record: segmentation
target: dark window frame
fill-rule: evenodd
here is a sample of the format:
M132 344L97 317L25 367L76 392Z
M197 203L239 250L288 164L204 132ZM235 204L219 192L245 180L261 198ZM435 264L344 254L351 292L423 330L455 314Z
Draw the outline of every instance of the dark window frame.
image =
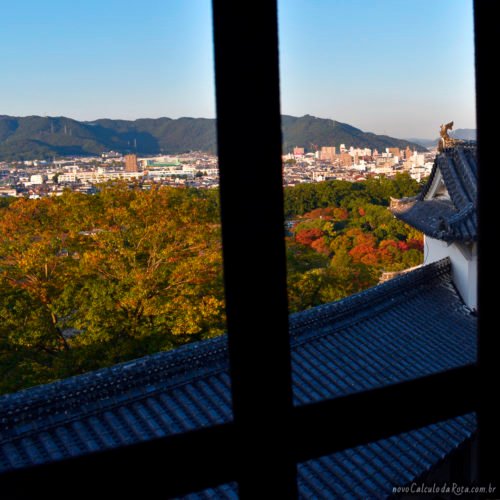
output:
M296 463L473 411L478 411L479 423L481 482L498 484L498 471L490 454L499 450L498 423L500 419L489 386L494 379L497 354L494 336L487 326L496 323L495 306L482 285L479 292L480 310L479 363L423 378L300 407L293 407L287 309L279 93L277 14L276 0L266 0L238 6L235 2L213 0L220 182L230 367L232 380L233 422L4 474L0 479L0 490L5 498L31 498L35 495L56 498L94 494L151 495L160 492L167 498L237 480L241 498L293 498L297 496ZM498 169L486 169L486 146L493 141L493 130L488 127L493 99L493 79L489 79L490 50L495 32L493 2L475 0L476 75L481 199L495 199L499 176ZM480 283L485 283L496 260L492 220L493 214L484 203L480 206ZM249 155L241 154L253 143L258 144L259 152L270 161L264 166L255 166ZM266 183L251 175L256 168L265 168ZM240 142L241 136L247 138L247 145ZM332 421L339 432L332 433Z

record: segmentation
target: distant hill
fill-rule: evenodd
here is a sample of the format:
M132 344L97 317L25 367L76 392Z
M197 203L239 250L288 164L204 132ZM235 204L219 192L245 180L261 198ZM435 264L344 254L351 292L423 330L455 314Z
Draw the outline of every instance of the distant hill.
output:
M410 138L407 138L408 141L413 142L422 146L423 147L430 149L434 148L437 144L438 143L438 139L413 138L414 137Z
M388 147L394 147L405 148L408 146L419 151L426 150L421 145L404 140L363 131L350 125L329 119L318 118L308 115L300 117L294 117L283 114L282 119L283 141L283 148L285 152L289 151L295 146L299 146L311 149L312 144L320 146L335 146L338 148L342 143L347 147L366 147L383 151Z
M476 140L476 129L458 129L456 130L451 132L451 136L457 139L466 140Z
M458 129L450 132L450 136L457 139L470 141L469 140L476 141L476 129ZM435 139L409 138L407 140L418 144L429 149L437 147L439 139L437 136Z
M25 160L57 156L80 155L97 155L105 151L113 150L124 153L133 151L143 155L164 153L174 154L196 150L216 153L215 120L202 118L174 118L140 119L134 121L105 119L88 122L79 121L64 117L42 117L38 116L18 117L0 115L0 161L11 160ZM284 148L285 152L296 146L301 146L311 150L313 143L322 146L338 146L343 143L347 146L376 148L382 150L387 147L413 148L423 150L420 145L407 141L365 132L346 124L327 119L316 118L311 116L295 117L283 115L282 119Z
M193 150L201 150L215 152L215 123L214 119L190 118L181 118L174 120L169 118L143 119L133 121L102 119L91 122L82 122L64 117L47 117L31 116L22 118L5 116L0 116L0 160L28 159L68 155L97 155L105 151L114 150L120 152L128 152L135 151L139 154L178 153Z

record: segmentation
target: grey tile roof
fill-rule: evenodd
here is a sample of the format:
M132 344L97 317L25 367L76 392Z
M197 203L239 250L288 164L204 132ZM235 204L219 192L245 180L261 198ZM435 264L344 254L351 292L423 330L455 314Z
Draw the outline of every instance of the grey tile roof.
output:
M227 355L227 337L223 337L188 345L173 351L157 354L91 373L0 397L0 471L51 461L228 421L232 418ZM349 298L302 312L291 316L291 341L295 405L300 405L437 372L475 361L476 317L464 306L451 281L449 261L445 260L421 268ZM474 416L465 416L299 465L299 487L303 497L386 497L394 485L401 485L424 473L475 431ZM235 484L200 493L196 498L235 498Z
M399 218L429 236L446 241L456 241L471 242L477 240L477 165L476 148L474 144L463 144L443 150L436 158L431 174L427 183L420 194L415 197L395 200L391 204L391 211ZM449 199L425 199L439 169L449 195Z

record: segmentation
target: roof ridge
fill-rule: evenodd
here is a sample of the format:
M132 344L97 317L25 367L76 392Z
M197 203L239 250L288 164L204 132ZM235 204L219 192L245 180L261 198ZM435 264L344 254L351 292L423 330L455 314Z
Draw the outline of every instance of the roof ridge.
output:
M438 168L437 165L437 157L434 161L433 166L426 183L420 192L412 198L416 198L416 200L422 201L424 200L432 185L433 185L434 179L437 173ZM404 198L401 200L406 199L410 200L410 198Z
M171 377L186 379L193 377L192 368L197 365L201 367L206 366L206 359L213 359L221 368L227 361L227 337L223 335L218 337L181 346L173 350L149 355L83 374L77 375L20 391L0 397L0 431L27 418L32 419L94 403L100 399L108 398L122 393L125 386L129 391L138 386L143 387L146 381L150 383L157 383Z
M476 158L474 154L475 150L468 150L469 152L468 156L470 156L473 162L467 160L465 151L464 149L456 149L453 153L453 158L457 167L457 172L462 181L462 184L470 201L477 199L477 176L473 169L473 164L475 164Z
M74 405L70 408L63 408L64 411L53 413L48 411L35 416L42 418L41 423L33 419L33 415L28 412L16 414L13 420L6 421L0 417L0 445L11 440L14 437L17 439L23 438L23 436L32 434L34 430L41 432L55 427L63 422L66 425L77 420L82 419L82 414L87 418L97 415L103 411L103 405L96 399L85 404L79 405ZM114 399L116 400L107 401L105 407L107 412L123 405L123 399ZM141 391L131 396L128 392L126 399L127 403L131 403L142 400L146 391ZM165 387L161 386L147 392L148 397L153 397L159 393L165 392ZM177 387L181 387L187 383L186 379L172 384L167 389L172 390ZM207 370L207 374L211 372L215 375L223 370L219 367ZM18 429L15 427L26 420L30 423ZM77 411L71 414L72 409ZM15 429L14 436L11 431ZM42 419L50 415L50 418ZM197 378L200 374L196 372ZM27 406L23 409L27 410Z
M469 201L462 180L456 171L458 162L456 162L454 157L449 157L444 155L439 157L438 164L444 182L446 186L452 202L456 209L458 210L462 207Z
M31 421L86 406L91 414L91 406L100 400L119 396L126 387L129 399L135 397L131 393L134 389L170 380L171 385L180 384L200 375L199 370L191 370L196 366L211 373L218 373L227 368L227 335L185 345L170 351L157 353L102 369L39 386L34 387L0 397L0 433L26 420ZM450 272L450 263L447 258L419 268L379 285L336 302L315 307L311 309L290 315L290 333L292 348L315 336L321 336L325 333L317 332L306 335L303 329L320 326L329 320L332 315L336 317L335 326L345 326L366 316L366 309L370 307L370 314L374 313L374 304L378 305L378 310L393 306L397 302L403 301L408 294L394 292L402 289L412 293L420 284L432 282L441 276ZM216 363L207 363L208 359Z
M322 305L291 315L290 320L290 333L293 340L304 332L304 329L310 330L313 326L318 327L325 323L326 317L336 316L338 327L344 327L353 322L358 321L364 317L364 312L369 308L372 315L374 304L381 305L380 309L393 306L397 302L405 300L404 294L394 294L395 290L408 288L408 292L414 292L418 285L437 280L443 275L451 273L451 263L448 257L421 267L363 291L335 302ZM315 331L306 338L321 336L325 334ZM390 301L385 300L388 296L392 297ZM357 311L355 315L351 315L353 310Z
M457 212L449 217L448 222L450 226L451 226L459 222L465 217L466 217L471 213L475 211L476 207L474 203L473 202L469 202L469 203Z

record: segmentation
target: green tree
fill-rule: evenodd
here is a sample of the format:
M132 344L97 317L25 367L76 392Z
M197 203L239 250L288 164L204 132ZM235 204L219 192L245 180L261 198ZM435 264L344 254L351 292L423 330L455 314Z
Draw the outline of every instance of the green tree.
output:
M222 278L220 228L214 194L188 189L162 188L144 192L122 183L104 185L97 196L88 196L67 192L57 198L34 200L18 200L1 211L0 218L0 286L2 302L0 306L0 354L4 377L0 389L4 392L66 376L163 349L169 349L190 340L210 337L222 333L225 324Z

